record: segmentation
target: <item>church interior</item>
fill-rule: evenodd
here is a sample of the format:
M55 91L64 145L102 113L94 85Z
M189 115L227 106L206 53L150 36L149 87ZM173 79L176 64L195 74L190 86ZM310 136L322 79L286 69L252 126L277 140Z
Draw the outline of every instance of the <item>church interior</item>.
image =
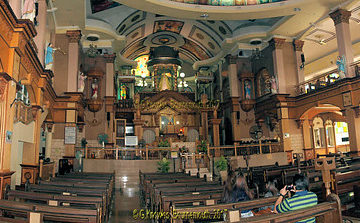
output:
M225 222L360 222L360 0L0 0L0 222ZM316 206L294 209L291 202L304 191L316 195ZM246 199L226 202L226 192L237 189L243 186ZM299 176L306 182L306 189L300 191Z

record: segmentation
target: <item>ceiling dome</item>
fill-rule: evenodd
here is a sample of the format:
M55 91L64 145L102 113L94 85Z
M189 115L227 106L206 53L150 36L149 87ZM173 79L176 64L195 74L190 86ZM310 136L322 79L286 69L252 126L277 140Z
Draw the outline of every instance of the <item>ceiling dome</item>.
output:
M278 2L287 1L285 0L169 0L172 1L184 3L193 4L207 5L218 6L236 6L255 5L264 4Z

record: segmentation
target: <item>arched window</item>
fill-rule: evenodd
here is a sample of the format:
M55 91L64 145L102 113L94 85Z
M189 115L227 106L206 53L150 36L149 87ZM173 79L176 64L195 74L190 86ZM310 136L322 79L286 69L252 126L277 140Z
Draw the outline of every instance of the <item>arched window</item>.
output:
M26 105L30 105L30 101L28 92L25 86L23 85L22 84L20 89L17 93L16 99L19 101L21 101Z

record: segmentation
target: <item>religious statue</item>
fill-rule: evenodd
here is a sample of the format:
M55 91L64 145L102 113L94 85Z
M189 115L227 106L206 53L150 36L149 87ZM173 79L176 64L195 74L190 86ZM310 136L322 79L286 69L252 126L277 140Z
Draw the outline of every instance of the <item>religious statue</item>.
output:
M338 67L338 72L341 79L346 77L346 70L345 63L346 65L345 57L343 56L338 56L336 63L336 64Z
M50 70L52 70L53 66L54 59L54 55L55 51L58 51L65 55L67 53L65 53L59 48L57 48L53 47L52 43L49 43L46 49L45 56L45 69Z
M78 78L78 92L84 92L85 85L85 81L87 77L85 75L83 72L80 72Z
M276 79L273 75L270 79L271 93L274 94L278 93L278 92Z
M125 100L127 95L127 89L125 85L123 84L121 84L120 91L120 96L121 100Z
M170 77L168 77L172 74L168 73L164 73L163 75L162 73L159 83L159 90L162 91L167 90L171 90Z
M51 70L53 65L53 58L54 52L58 49L53 47L52 43L49 43L46 49L45 62L45 69Z
M93 99L97 99L98 97L98 87L99 87L96 78L91 85L92 91L91 98Z
M244 85L245 95L245 99L246 99L250 100L251 98L251 90L252 92L251 86L251 82L249 80L245 80Z
M21 18L24 19L28 19L34 22L36 15L36 11L35 2L37 1L33 0L24 0L23 5L22 11L22 15Z

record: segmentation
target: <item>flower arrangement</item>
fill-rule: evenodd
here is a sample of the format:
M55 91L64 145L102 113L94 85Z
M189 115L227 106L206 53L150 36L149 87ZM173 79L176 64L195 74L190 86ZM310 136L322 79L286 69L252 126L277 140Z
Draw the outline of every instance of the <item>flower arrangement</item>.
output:
M162 140L164 141L160 141L158 145L158 147L170 147L170 144L168 140Z
M197 152L199 153L201 152L206 153L207 151L207 141L205 140L201 140L200 144L197 146Z

